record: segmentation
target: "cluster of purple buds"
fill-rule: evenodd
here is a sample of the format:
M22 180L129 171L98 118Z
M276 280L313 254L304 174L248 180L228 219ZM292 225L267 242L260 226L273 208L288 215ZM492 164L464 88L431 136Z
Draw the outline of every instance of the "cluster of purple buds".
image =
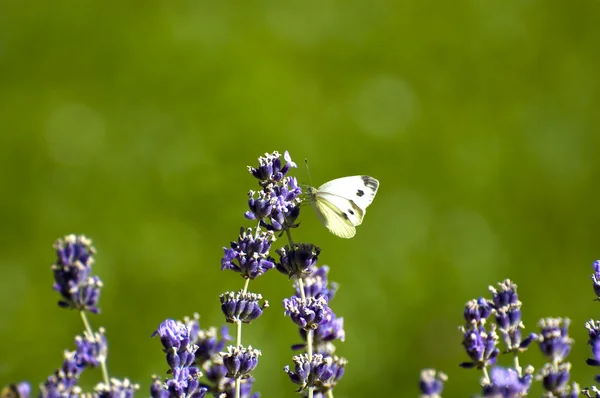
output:
M441 394L443 390L444 384L447 380L447 376L441 372L437 372L432 369L425 369L421 371L419 387L421 392L420 398L441 398Z
M533 379L533 374L534 370L530 365L524 370L522 375L514 369L497 366L491 369L489 379L484 379L482 384L483 386L483 397L496 398L513 398L526 396L531 386Z
M201 329L199 323L199 315L195 313L193 318L185 317L184 322L190 332L190 338L192 343L198 347L195 353L195 364L204 369L207 363L215 360L220 357L220 353L225 347L228 341L232 339L228 334L227 327L223 326L218 333L216 328L212 327L205 329Z
M75 356L75 352L65 352L62 366L46 379L48 380L40 386L41 391L40 396L42 398L69 397L75 397L81 395L82 391L78 384L79 377L84 368L78 365Z
M284 369L292 382L300 386L297 391L302 391L310 387L314 388L315 392L324 394L333 389L343 375L347 361L343 358L339 358L335 356L326 356L319 354L314 354L309 358L308 354L293 356L293 361L295 365L294 372L287 365Z
M290 278L294 277L299 278L303 278L313 273L315 265L318 259L321 249L313 244L299 243L300 244L287 245L276 250L280 257L280 261L276 265L277 270L286 275Z
M84 332L83 336L76 336L75 341L76 348L75 357L77 363L79 367L87 367L94 368L99 366L106 360L108 347L106 338L104 335L104 329L100 327L99 331L92 335L86 331Z
M593 263L593 268L594 272L591 276L591 278L593 282L593 288L596 295L596 300L600 300L600 260L598 260Z
M223 364L227 370L226 378L227 377L235 379L238 378L245 379L249 378L258 364L258 358L261 354L260 350L253 349L250 345L248 348L242 347L237 347L229 346L227 352L223 352L221 353Z
M345 341L344 321L342 317L338 318L330 308L325 317L317 326L313 331L313 352L319 353L325 355L332 355L335 351L335 347L332 343L336 340ZM328 266L322 266L306 277L302 279L302 284L297 280L294 285L296 290L295 297L301 300L303 291L305 299L312 298L316 300L322 299L329 303L337 289L337 284L331 283L330 287L327 277L329 270ZM292 350L306 349L307 329L300 327L299 331L304 343L292 346ZM286 305L284 300L284 306Z
M464 312L465 326L460 326L459 329L463 334L463 345L471 361L461 363L460 366L466 368L473 368L484 369L489 366L495 364L500 350L497 348L498 336L496 333L496 325L491 325L488 331L485 326L487 319L491 314L490 303L486 300L481 298L477 300L471 300L466 303Z
M546 318L539 321L540 332L538 338L539 346L542 353L549 362L542 369L537 379L542 381L542 385L547 392L549 396L564 397L576 397L580 390L577 384L569 385L571 364L565 361L570 352L573 341L568 334L569 320L560 318Z
M160 338L169 368L168 373L173 377L166 379L162 384L158 378L154 382L151 387L151 396L154 398L169 398L184 397L203 398L209 389L201 385L200 380L202 373L194 364L196 351L199 347L192 343L189 329L185 324L169 319L159 325L158 329L151 335L154 337L158 335Z
M491 286L488 288L492 294L491 304L500 336L506 347L506 352L512 352L517 353L525 351L537 338L536 334L532 333L523 340L521 330L525 327L521 320L521 309L522 303L518 300L517 285L507 279L506 280L498 284L498 289Z
M307 330L313 330L318 328L320 324L327 322L331 315L331 311L327 303L326 299L322 297L318 298L310 297L304 299L294 296L290 297L292 298L282 300L285 310L284 314L290 316L293 322L302 329Z
M64 308L71 308L94 313L98 313L99 309L97 306L102 285L101 280L96 276L91 276L91 268L94 261L93 256L95 253L95 249L92 245L91 240L82 235L78 236L72 234L57 240L53 246L56 251L57 257L56 261L52 266L55 281L53 289L60 293L62 297L58 304Z
M295 178L286 176L289 169L297 167L286 150L284 154L285 166L281 165L281 155L276 151L271 154L267 153L264 157L259 157L259 164L257 168L248 166L248 171L257 179L262 190L258 192L250 191L248 203L250 210L245 213L246 218L250 220L258 220L261 226L272 231L281 231L297 227L296 220L299 215L302 190L298 185Z
M271 245L275 238L272 231L261 232L257 229L255 234L251 228L241 228L237 242L231 242L230 248L224 247L224 255L221 261L221 269L224 270L228 269L238 273L245 279L254 279L275 266L275 260L269 256L269 252Z
M263 301L261 305L262 295L253 293L248 293L241 291L239 292L227 292L220 295L221 307L223 313L228 323L235 323L240 322L248 324L260 316L263 312L264 308L268 307L268 301Z

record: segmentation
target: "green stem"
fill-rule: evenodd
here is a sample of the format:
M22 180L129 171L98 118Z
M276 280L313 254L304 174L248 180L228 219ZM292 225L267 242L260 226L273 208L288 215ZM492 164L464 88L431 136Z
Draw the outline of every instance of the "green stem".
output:
M290 247L294 245L292 238L291 233L289 229L286 229L286 232L290 246Z
M484 382L487 384L491 383L488 372L486 367L483 367L482 372L483 370L484 378Z
M100 357L100 363L103 379L105 384L108 389L110 389L110 385L107 367L106 360L106 356ZM81 318L84 324L85 329L92 339L96 339L95 335L88 320L87 316L84 310L81 310L80 313Z
M311 329L307 331L307 353L309 362L312 362L313 350L313 329ZM309 387L308 392L308 398L312 398L313 396L313 391L314 387Z
M514 358L514 365L515 369L517 372L519 377L522 377L522 369L520 366L519 359L516 352L515 351Z
M243 290L243 294L246 294L247 292L250 280L249 278L245 280L245 282Z

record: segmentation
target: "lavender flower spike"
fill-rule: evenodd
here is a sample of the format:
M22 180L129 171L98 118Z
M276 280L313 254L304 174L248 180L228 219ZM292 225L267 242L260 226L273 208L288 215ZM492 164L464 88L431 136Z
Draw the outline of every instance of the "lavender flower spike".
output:
M227 370L226 377L233 378L233 379L242 378L246 379L250 377L251 373L256 367L258 363L258 358L261 354L260 350L253 349L251 346L247 348L229 346L227 352L221 352L223 363Z
M540 335L538 340L541 351L551 363L556 364L563 362L570 352L573 341L568 335L568 327L570 323L569 319L555 318L548 318L540 320L539 325L541 329Z
M322 297L317 299L311 297L304 300L293 295L290 299L284 299L283 303L285 310L285 315L289 315L294 323L295 323L301 328L306 330L317 329L320 324L325 323L331 314L331 311L327 304L326 300Z
M287 245L284 247L277 250L277 252L280 256L280 261L276 264L277 270L291 278L293 276L300 278L307 276L314 271L314 266L318 259L321 249L313 244L308 244L302 243L300 244L295 244L291 246Z
M53 289L61 294L62 298L58 304L64 308L72 308L80 310L86 310L96 314L100 311L97 305L99 298L102 283L98 277L90 275L93 262L93 256L95 249L92 245L91 240L82 235L78 236L74 235L68 235L63 238L57 240L54 244L57 256L57 261L52 265L55 281Z
M490 374L490 380L483 380L483 397L498 398L504 397L511 398L526 396L533 380L533 373L534 369L530 366L525 369L522 377L519 377L518 372L513 369L496 366L497 367L492 368Z
M471 368L475 367L481 369L495 364L500 350L496 347L498 342L498 337L495 331L497 325L491 325L491 329L488 333L485 328L486 327L480 326L467 329L460 327L459 329L463 334L463 345L472 362L464 362L459 365L462 367L467 368Z
M293 383L300 385L298 392L302 391L309 387L314 387L317 392L326 392L333 388L334 384L342 377L346 363L345 359L318 354L314 354L310 361L307 354L297 356L293 356L293 360L295 364L295 370L291 371L289 366L285 366L284 370L288 375Z
M588 343L592 348L593 359L591 358L587 359L587 364L591 366L600 367L600 321L591 320L585 323L586 330L588 329L589 338Z
M232 323L238 322L249 323L262 315L264 308L268 307L268 301L263 301L262 305L259 303L262 299L262 295L253 293L245 293L241 291L237 293L229 292L220 295L221 307L227 322Z
M40 398L73 397L79 396L82 392L80 387L78 385L78 380L83 368L78 366L75 357L76 352L64 352L64 359L62 367L56 371L53 375L48 377L46 382L40 386Z
M85 330L83 336L75 336L76 352L75 357L78 367L87 367L94 368L100 366L100 364L106 360L107 354L107 341L104 335L104 329L100 328L94 335L91 335Z
M421 392L420 398L441 398L441 394L443 390L444 384L447 379L447 377L444 373L436 371L432 369L426 369L421 372L420 382L419 385Z
M284 159L286 163L282 168L279 152L275 151L272 154L265 153L265 155L258 158L259 166L256 168L248 166L248 172L258 179L260 184L264 186L271 183L280 181L286 174L290 168L296 168L297 166L292 160L288 150L284 152Z
M499 284L497 289L491 286L488 288L492 294L492 305L493 311L500 336L506 347L508 352L522 352L526 350L532 342L537 339L537 335L532 333L523 340L521 331L524 327L521 318L521 309L522 303L518 300L517 285L507 279Z
M480 298L476 300L471 300L466 303L464 311L464 317L467 325L485 325L486 320L490 315L492 311L492 306L488 301L483 298Z
M221 270L231 270L240 273L243 278L248 279L254 279L274 267L275 260L269 256L269 250L274 239L273 232L270 231L254 234L251 228L246 229L241 228L237 242L231 242L230 248L224 248L224 256L221 261L222 266Z
M600 300L600 260L596 260L593 264L594 274L590 275L593 282L593 285L594 291L596 295L597 296L595 300Z

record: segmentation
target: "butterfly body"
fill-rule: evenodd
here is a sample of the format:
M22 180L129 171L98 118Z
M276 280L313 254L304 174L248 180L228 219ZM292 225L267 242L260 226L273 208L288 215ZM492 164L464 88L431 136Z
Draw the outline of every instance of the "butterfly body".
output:
M335 179L324 184L317 188L310 187L308 190L308 198L323 225L333 234L342 238L352 238L356 232L356 226L361 224L366 213L366 209L372 202L377 192L379 185L379 181L372 177L359 175Z

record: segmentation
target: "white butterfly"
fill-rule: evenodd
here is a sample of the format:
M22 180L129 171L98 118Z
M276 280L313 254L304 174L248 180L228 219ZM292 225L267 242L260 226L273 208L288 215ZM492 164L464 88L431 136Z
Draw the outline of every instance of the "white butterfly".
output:
M352 238L356 232L356 227L362 223L367 208L372 202L377 192L379 185L379 181L372 177L368 176L350 176L332 180L322 185L318 188L308 187L308 199L316 211L319 218L323 225L333 234L342 238Z

